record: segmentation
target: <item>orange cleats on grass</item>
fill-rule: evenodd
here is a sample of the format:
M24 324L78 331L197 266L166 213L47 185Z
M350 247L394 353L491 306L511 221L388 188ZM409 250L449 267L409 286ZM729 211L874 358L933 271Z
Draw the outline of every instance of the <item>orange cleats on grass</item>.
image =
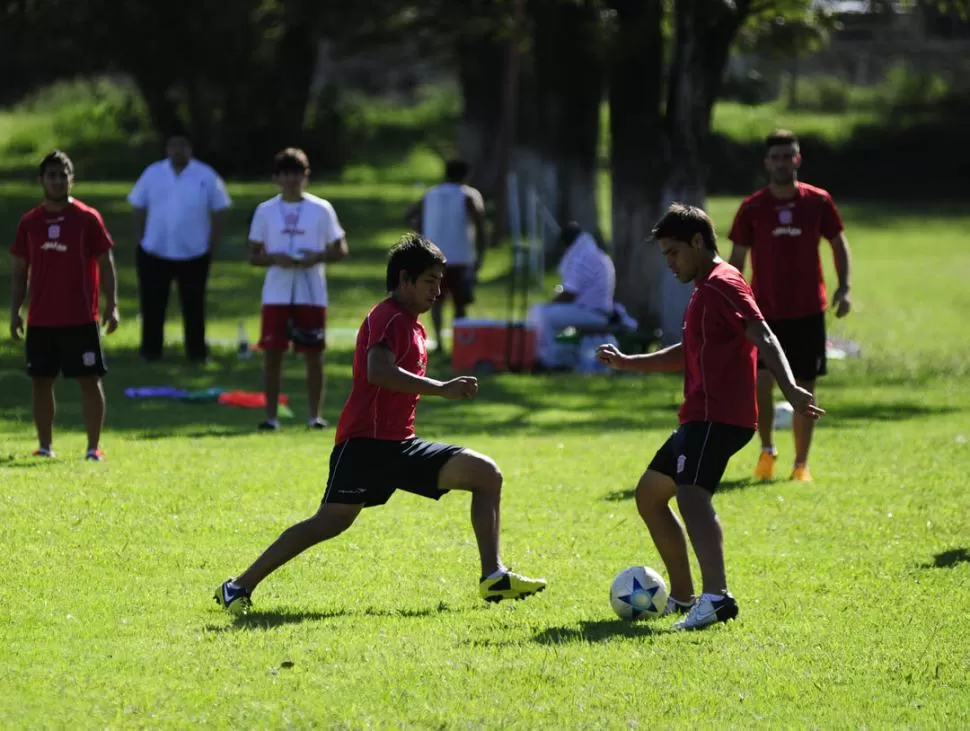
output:
M798 482L812 482L813 480L812 476L807 466L808 465L796 465L794 468L790 480Z
M765 481L773 479L774 466L777 459L776 455L766 451L762 451L759 457L754 473L755 479Z

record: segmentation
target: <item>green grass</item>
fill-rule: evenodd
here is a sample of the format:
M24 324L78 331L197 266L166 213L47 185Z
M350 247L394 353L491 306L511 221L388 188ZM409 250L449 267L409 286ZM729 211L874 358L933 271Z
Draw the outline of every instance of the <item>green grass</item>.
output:
M0 539L0 727L187 727L641 728L729 725L733 727L958 727L970 714L970 640L965 609L970 599L970 418L970 327L967 323L970 215L957 210L885 209L863 203L843 205L855 266L855 314L832 329L863 344L864 359L834 362L819 397L829 412L818 429L811 486L748 481L758 448L751 444L732 461L716 503L726 530L727 570L742 613L733 625L687 636L668 632L669 621L631 625L615 620L606 597L611 577L629 564L661 565L632 503L632 486L674 424L681 383L677 377L495 377L484 381L477 402L456 404L426 399L418 409L421 436L454 440L492 455L504 468L503 550L510 565L551 580L545 594L515 606L484 606L476 596L477 563L465 495L451 495L434 505L404 493L365 514L347 534L302 556L270 578L256 593L257 614L236 622L217 611L209 596L219 581L240 570L285 527L313 512L323 492L332 433L308 434L295 425L274 436L253 433L257 413L224 407L126 400L126 386L164 384L257 388L260 364L236 359L226 346L206 369L189 369L173 345L166 362L148 368L137 362L131 238L122 184L81 184L76 195L102 209L119 245L125 323L106 343L110 368L106 464L82 463L79 402L72 384L59 384L57 463L34 462L28 388L18 349L6 340L0 349L0 472L3 512ZM354 327L381 291L383 252L398 232L402 209L416 194L409 186L313 187L332 200L349 233L353 257L330 270L333 326ZM251 184L230 187L237 203L210 295L213 335L231 340L241 317L254 335L261 274L241 261L244 216L271 189ZM330 351L328 415L334 419L350 385L350 341L338 338ZM492 252L476 314L502 314L506 251ZM0 226L10 237L18 214L35 200L34 188L0 186ZM709 205L721 232L727 229L737 200L715 199ZM291 361L286 376L300 417L299 361ZM780 436L782 463L791 459L790 439Z

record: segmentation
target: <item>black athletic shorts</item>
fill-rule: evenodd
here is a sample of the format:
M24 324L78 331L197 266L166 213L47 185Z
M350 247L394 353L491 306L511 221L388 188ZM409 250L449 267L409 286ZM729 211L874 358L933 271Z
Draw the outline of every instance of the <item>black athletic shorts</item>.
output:
M714 493L725 471L731 457L748 443L756 431L752 429L716 422L687 422L679 427L658 450L648 468L673 478L678 485L696 485Z
M795 379L799 381L814 381L817 377L827 375L825 312L815 315L792 319L768 321L768 325L778 339L791 367ZM759 357L758 368L763 369L767 367Z
M351 438L335 446L330 456L330 468L327 486L322 502L361 505L365 507L383 505L397 489L436 500L446 493L438 488L438 479L441 469L452 457L464 451L464 447L414 438L401 441L362 438Z
M27 326L25 347L26 355L26 371L29 376L40 378L56 378L59 373L66 378L74 378L105 375L107 371L101 346L99 323L94 322L84 325L57 327Z

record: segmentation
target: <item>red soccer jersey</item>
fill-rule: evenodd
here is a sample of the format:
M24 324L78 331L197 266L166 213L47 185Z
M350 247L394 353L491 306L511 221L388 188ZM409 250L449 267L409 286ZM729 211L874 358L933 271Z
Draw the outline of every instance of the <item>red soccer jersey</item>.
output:
M751 249L752 265L752 287L759 306L769 321L803 317L818 314L826 309L827 297L819 251L820 238L833 240L844 228L836 206L827 191L798 182L796 197L785 200L775 198L767 187L745 199L738 211L728 238L734 243Z
M99 271L98 258L115 245L98 211L72 198L67 207L55 213L39 205L22 216L11 252L28 262L30 298L27 325L59 327L82 325L99 321Z
M725 262L719 262L703 281L697 283L686 309L683 324L683 343L685 367L684 400L680 412L680 422L710 421L750 428L757 428L756 380L757 360L756 347L744 336L747 321L764 319L756 303L751 289L737 269Z
M335 441L338 444L350 438L372 438L397 441L415 437L414 423L419 395L390 391L371 384L367 376L367 359L369 350L380 343L391 350L399 367L419 376L425 376L427 362L426 331L415 316L406 311L389 297L371 309L358 332L353 365L352 389L338 422Z

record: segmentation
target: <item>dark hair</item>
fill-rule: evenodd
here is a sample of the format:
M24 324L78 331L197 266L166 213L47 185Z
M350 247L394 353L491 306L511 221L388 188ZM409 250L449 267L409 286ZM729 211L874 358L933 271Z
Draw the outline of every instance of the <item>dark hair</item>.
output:
M568 247L579 237L583 230L581 226L575 221L569 221L563 228L560 235L560 241L563 246Z
M717 240L712 220L701 208L674 202L664 215L651 230L653 235L657 240L666 238L690 244L695 235L701 234L707 249L717 251Z
M292 147L288 147L277 153L274 157L274 174L279 174L285 172L297 172L306 173L310 168L308 157L302 149Z
M436 265L445 266L446 258L439 248L429 240L415 233L409 233L404 235L390 251L387 268L386 283L386 288L388 292L395 290L400 282L400 272L406 272L408 280L415 281L424 273Z
M784 129L776 129L767 136L765 142L766 151L775 146L792 145L798 150L799 144L798 138L792 131Z
M73 177L74 173L74 167L73 163L67 154L59 150L53 150L43 158L39 165L38 174L42 177L48 165L56 165L67 169L68 176Z
M445 169L445 177L448 182L459 183L465 180L469 174L470 170L470 166L466 161L458 159L453 159L446 162Z

